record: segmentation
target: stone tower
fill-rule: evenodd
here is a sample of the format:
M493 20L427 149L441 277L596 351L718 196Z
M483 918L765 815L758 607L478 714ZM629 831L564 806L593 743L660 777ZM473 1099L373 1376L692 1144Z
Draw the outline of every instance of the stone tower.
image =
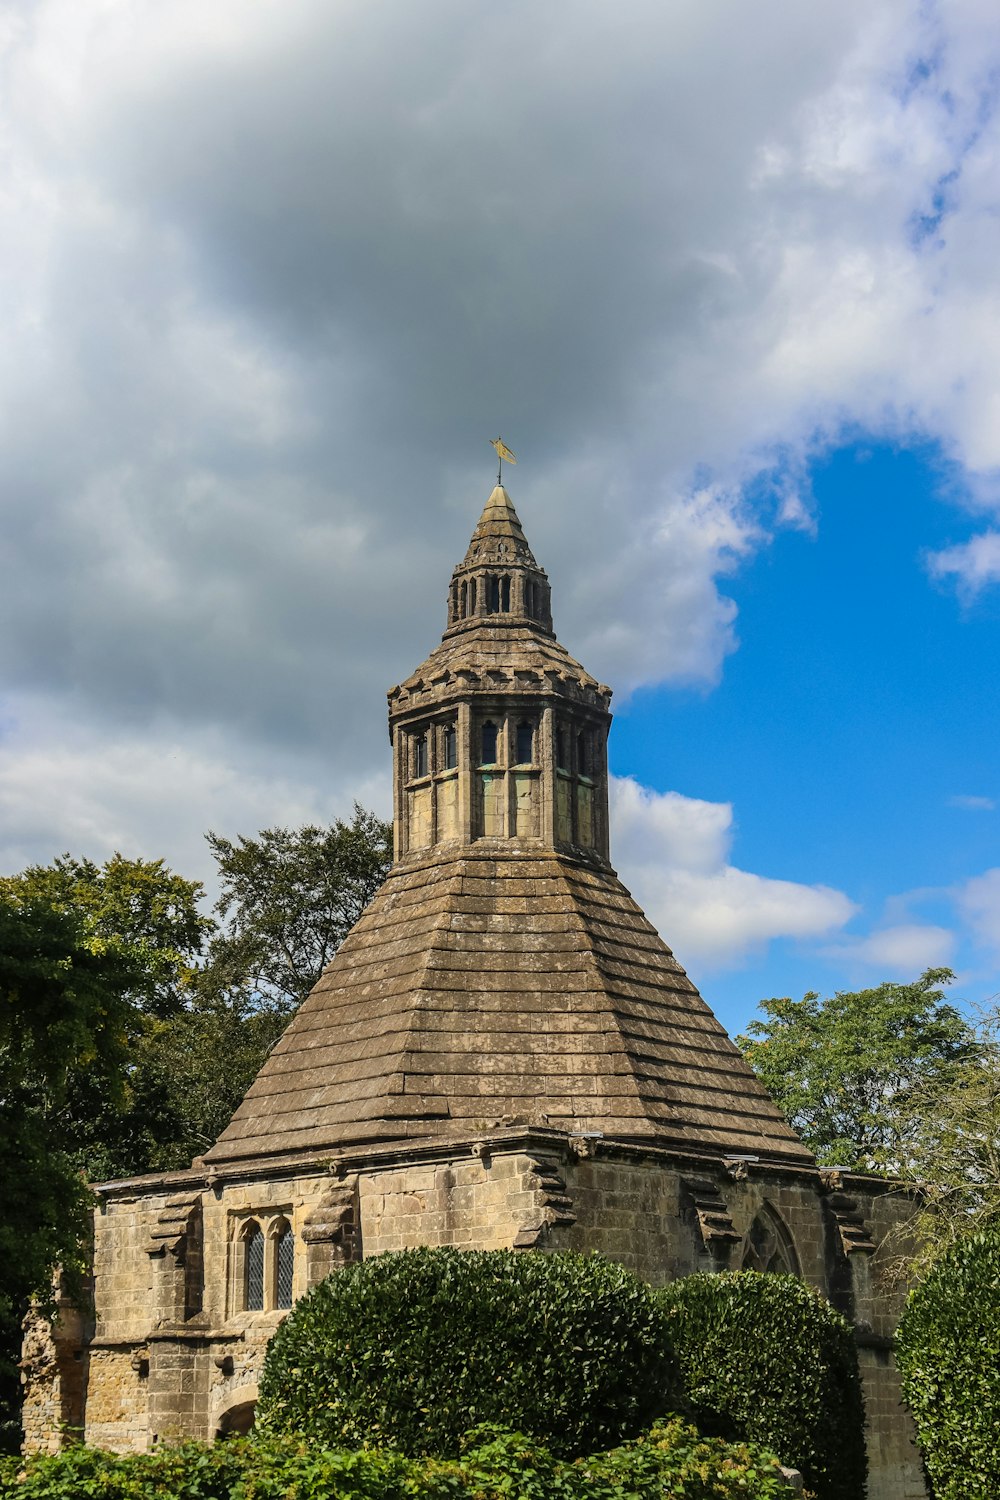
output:
M217 1165L292 1150L338 1149L342 1144L435 1137L537 1123L575 1135L644 1141L813 1166L813 1160L609 865L607 746L611 690L591 677L554 638L548 580L533 557L508 494L499 485L490 496L464 558L452 575L443 641L414 674L388 694L393 754L396 862L385 884L296 1016L206 1162Z
M555 639L548 579L535 560L505 489L490 494L464 559L452 573L444 638L424 663L388 695L394 776L395 862L385 882L295 1016L216 1144L188 1170L102 1185L94 1218L94 1320L65 1315L49 1340L34 1329L27 1345L27 1446L56 1447L74 1426L99 1446L133 1450L182 1436L210 1437L250 1423L265 1345L289 1306L317 1280L358 1258L422 1243L484 1248L601 1250L656 1284L693 1271L740 1267L794 1272L825 1292L857 1325L871 1418L872 1500L919 1500L924 1491L896 1391L890 1348L896 1309L870 1265L900 1206L885 1182L820 1171L609 864L607 744L610 694Z

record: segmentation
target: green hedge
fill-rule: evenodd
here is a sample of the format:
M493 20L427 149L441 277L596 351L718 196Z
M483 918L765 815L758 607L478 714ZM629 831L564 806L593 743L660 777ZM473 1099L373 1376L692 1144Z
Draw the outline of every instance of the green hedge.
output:
M658 1292L682 1372L685 1412L702 1432L763 1443L779 1454L783 1464L802 1470L806 1485L821 1500L862 1500L867 1473L863 1401L855 1341L849 1325L824 1299L793 1276L738 1272L694 1275L669 1284Z
M897 1332L897 1359L902 1378L902 1395L914 1418L920 1448L938 1500L995 1500L1000 1493L1000 1226L993 1226L955 1244L934 1266L924 1282L912 1290Z
M572 1461L560 1459L532 1440L507 1431L472 1434L472 1444L458 1460L411 1459L386 1451L337 1452L314 1447L301 1438L235 1439L209 1447L196 1443L123 1458L83 1447L21 1465L15 1460L0 1460L0 1500L513 1500L661 1500L668 1495L677 1500L791 1500L774 1456L755 1448L705 1439L675 1418L618 1450Z
M535 1435L563 1457L589 1453L638 1434L676 1404L676 1370L653 1291L619 1265L595 1256L419 1249L379 1256L334 1273L300 1300L267 1349L255 1421L262 1430L299 1433L327 1446L385 1445L409 1454L456 1455L463 1431L482 1423L496 1423Z

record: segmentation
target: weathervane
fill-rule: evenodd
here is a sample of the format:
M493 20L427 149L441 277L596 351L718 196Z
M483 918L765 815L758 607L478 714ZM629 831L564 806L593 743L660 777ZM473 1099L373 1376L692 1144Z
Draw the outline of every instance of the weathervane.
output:
M497 482L498 486L502 486L502 464L505 459L511 464L516 464L516 460L515 456L512 452L502 441L500 437L490 441L497 454L499 462L498 467L498 475Z

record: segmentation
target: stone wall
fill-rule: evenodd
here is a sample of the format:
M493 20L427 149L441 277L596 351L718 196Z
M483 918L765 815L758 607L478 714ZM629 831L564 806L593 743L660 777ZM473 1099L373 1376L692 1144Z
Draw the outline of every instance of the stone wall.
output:
M246 1230L288 1224L294 1236L293 1298L338 1267L362 1257L426 1244L492 1249L600 1251L655 1285L697 1271L756 1265L793 1271L830 1298L858 1326L870 1424L871 1500L922 1500L924 1492L908 1420L900 1405L890 1345L903 1291L884 1274L893 1253L874 1251L907 1209L881 1182L626 1145L539 1128L435 1148L360 1153L334 1163L249 1169L229 1177L200 1171L112 1187L104 1194L95 1227L93 1278L96 1320L92 1335L67 1312L43 1357L38 1332L26 1407L26 1448L51 1448L61 1443L60 1423L80 1427L91 1444L131 1452L186 1435L208 1439L249 1421L267 1343L286 1313L274 1303L273 1264L265 1259L264 1307L247 1311L241 1257Z

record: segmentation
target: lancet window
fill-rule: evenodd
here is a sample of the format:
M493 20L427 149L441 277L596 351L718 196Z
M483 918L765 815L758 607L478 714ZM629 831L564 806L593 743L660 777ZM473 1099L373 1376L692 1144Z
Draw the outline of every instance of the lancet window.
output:
M494 765L497 760L497 750L498 732L497 725L491 721L487 721L482 725L481 738L481 765Z
M426 776L428 772L428 737L425 730L414 736L413 775L418 778Z
M276 1309L282 1310L291 1308L293 1299L294 1242L291 1227L286 1220L279 1220L272 1228L273 1252L274 1294L273 1304Z
M518 764L530 764L534 758L534 727L530 721L522 721L517 725L516 734L516 760Z
M501 605L501 597L500 580L497 575L489 574L486 581L487 589L487 610L491 613L499 612Z
M230 1305L235 1311L262 1312L285 1310L292 1306L294 1289L295 1239L289 1219L282 1213L272 1217L256 1215L245 1222L238 1223L232 1241L231 1282L232 1293Z
M245 1266L244 1280L245 1284L244 1307L250 1311L262 1310L264 1306L264 1254L265 1246L264 1237L257 1223L251 1223L244 1236Z
M451 723L445 726L443 733L443 760L445 769L449 770L457 768L457 733L455 724Z

